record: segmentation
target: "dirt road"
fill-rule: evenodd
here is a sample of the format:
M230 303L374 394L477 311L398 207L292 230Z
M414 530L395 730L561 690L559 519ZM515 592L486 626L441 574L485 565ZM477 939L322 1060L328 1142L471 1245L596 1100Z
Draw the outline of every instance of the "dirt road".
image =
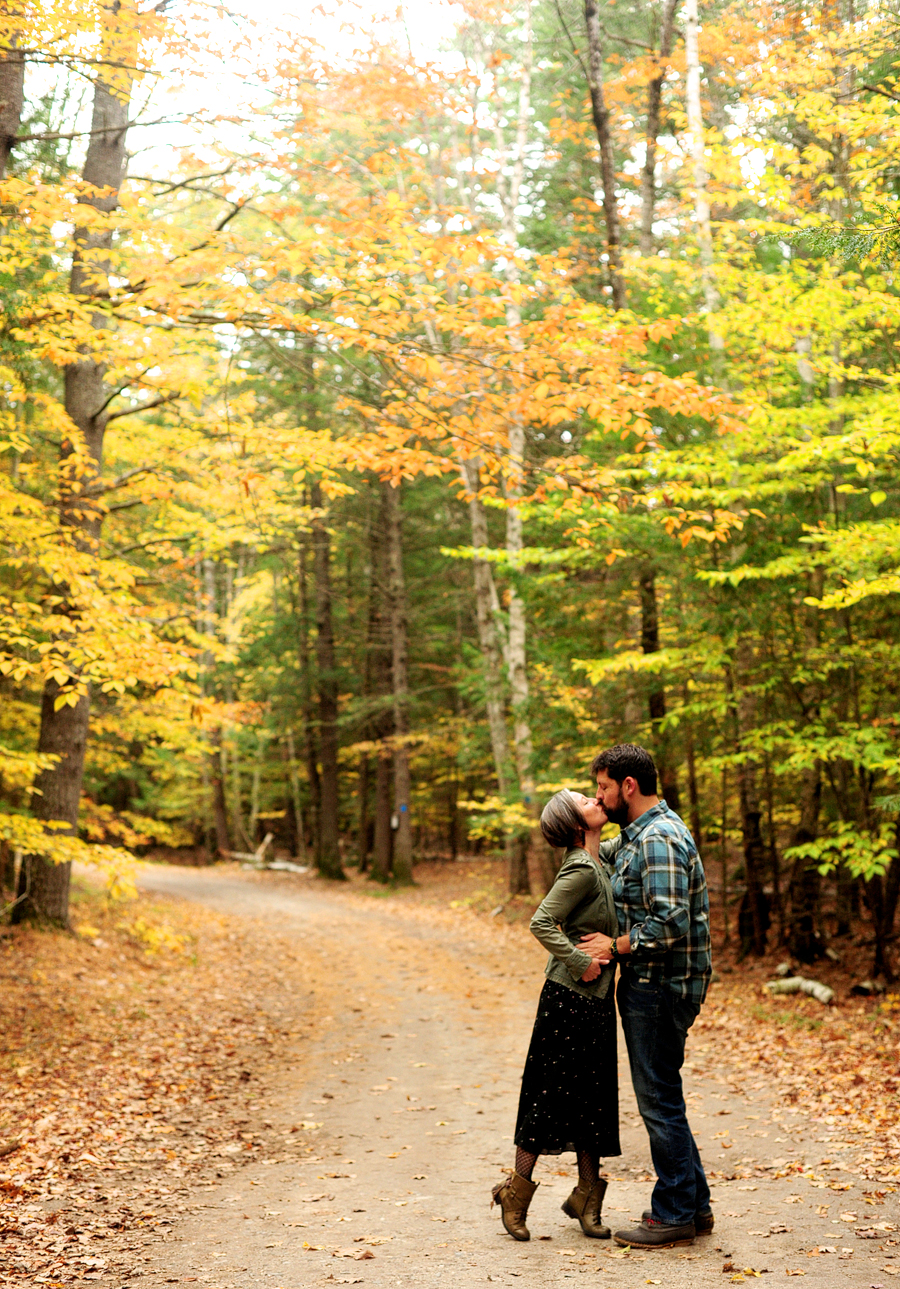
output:
M142 886L237 916L261 917L295 942L300 960L328 969L327 1013L302 1065L285 1073L278 1091L254 1111L287 1139L297 1124L318 1124L305 1158L248 1163L199 1196L203 1205L174 1226L135 1286L194 1282L219 1289L291 1289L358 1283L373 1286L475 1286L488 1282L537 1289L585 1276L616 1289L658 1284L676 1289L803 1274L810 1285L889 1287L900 1270L897 1196L867 1201L859 1184L836 1191L813 1170L824 1150L812 1130L771 1105L761 1088L751 1098L735 1095L726 1051L717 1073L687 1077L691 1122L712 1178L716 1232L689 1248L640 1255L585 1237L559 1210L575 1174L573 1158L540 1160L535 1177L541 1183L530 1214L531 1243L514 1244L488 1207L490 1188L512 1161L512 1135L520 1075L541 979L543 952L472 920L427 918L415 909L286 878L197 870L145 869ZM607 1220L615 1227L637 1220L652 1188L645 1134L634 1105L620 1037L623 1156L608 1162ZM810 1176L772 1177L772 1165L808 1159ZM739 1160L750 1175L727 1181Z

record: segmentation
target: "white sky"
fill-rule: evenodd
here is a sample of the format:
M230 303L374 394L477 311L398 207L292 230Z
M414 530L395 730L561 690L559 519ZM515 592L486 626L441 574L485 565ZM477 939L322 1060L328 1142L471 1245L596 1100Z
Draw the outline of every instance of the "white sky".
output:
M452 33L460 12L452 0L418 0L400 7L395 0L369 0L366 4L343 0L294 0L287 6L279 0L235 0L224 10L211 2L202 10L178 6L177 0L170 12L174 18L187 17L190 31L208 26L211 44L222 51L222 56L202 57L200 74L185 75L175 67L160 69L162 76L156 83L146 77L135 94L133 116L145 120L180 118L197 111L213 116L238 114L265 100L266 88L258 83L250 68L264 63L267 47L275 58L280 33L316 37L330 59L350 55L357 46L357 32L379 27L385 36L390 26L397 42L410 45L414 58L433 58ZM132 174L163 176L172 172L172 150L191 147L197 136L190 126L167 123L132 129L128 139L133 158L129 168ZM48 90L59 74L55 69L32 66L26 82L26 99L35 99ZM79 79L78 88L82 103L75 129L87 130L90 123L90 93ZM221 131L240 150L240 127L226 126ZM248 38L253 46L249 53L241 46Z

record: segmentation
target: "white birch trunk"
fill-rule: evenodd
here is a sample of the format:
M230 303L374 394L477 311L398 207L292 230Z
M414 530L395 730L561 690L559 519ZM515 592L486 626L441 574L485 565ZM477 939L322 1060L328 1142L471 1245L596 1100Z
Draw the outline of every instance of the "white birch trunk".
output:
M511 787L508 732L505 713L502 676L503 646L500 635L501 628L498 618L499 601L490 565L478 552L488 547L488 530L483 506L478 497L478 462L467 460L460 463L461 474L469 495L469 506L473 548L475 552L473 563L478 635L484 669L486 704L492 751L499 792L504 798Z
M699 59L698 18L698 0L685 0L685 39L687 72L686 87L686 107L690 152L693 170L694 204L705 311L709 318L708 328L710 347L720 352L724 347L723 336L714 328L713 319L721 304L715 280L713 261L713 249L708 192L708 176L705 157L705 137L701 99L701 67Z

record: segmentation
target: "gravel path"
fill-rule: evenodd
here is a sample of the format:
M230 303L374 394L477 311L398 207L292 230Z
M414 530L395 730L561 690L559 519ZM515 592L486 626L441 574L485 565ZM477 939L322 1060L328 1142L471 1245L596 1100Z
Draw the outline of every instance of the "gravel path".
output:
M475 918L438 919L396 901L367 898L302 879L209 870L147 868L140 882L145 889L189 900L231 915L265 918L272 929L294 940L308 977L325 978L328 1011L302 1067L285 1070L278 1091L255 1110L278 1133L315 1122L314 1146L302 1162L255 1161L224 1177L155 1249L154 1269L140 1278L140 1287L193 1282L211 1289L296 1289L343 1284L464 1288L489 1282L538 1289L587 1276L612 1289L658 1284L674 1289L803 1275L808 1285L900 1287L900 1217L896 1194L864 1194L859 1182L814 1171L823 1149L807 1126L772 1105L761 1088L748 1097L736 1094L725 1048L714 1075L686 1075L691 1121L712 1179L716 1231L691 1247L640 1255L585 1237L559 1210L576 1174L571 1156L539 1162L529 1244L514 1244L488 1207L490 1188L512 1161L512 1134L521 1069L541 980L542 950L515 946ZM619 1050L623 1155L608 1165L607 1220L615 1227L637 1220L652 1190L646 1138L634 1105L621 1036ZM779 1165L808 1158L810 1175L777 1176Z

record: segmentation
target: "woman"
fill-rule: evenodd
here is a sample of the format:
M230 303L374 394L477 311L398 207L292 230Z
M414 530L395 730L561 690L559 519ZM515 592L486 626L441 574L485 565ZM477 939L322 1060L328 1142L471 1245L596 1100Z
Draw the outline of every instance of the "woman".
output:
M610 1231L600 1220L607 1181L599 1176L599 1157L619 1155L616 1026L612 984L616 965L601 967L577 946L580 935L595 931L612 936L619 930L610 882L598 859L598 846L606 815L593 799L563 789L546 806L541 817L542 833L551 846L565 848L565 856L554 885L531 920L530 929L550 954L523 1077L515 1136L516 1153L515 1172L493 1189L493 1203L499 1203L504 1227L518 1241L531 1239L524 1220L537 1185L530 1180L538 1155L577 1152L579 1182L561 1208L568 1216L578 1219L586 1236L609 1239Z

